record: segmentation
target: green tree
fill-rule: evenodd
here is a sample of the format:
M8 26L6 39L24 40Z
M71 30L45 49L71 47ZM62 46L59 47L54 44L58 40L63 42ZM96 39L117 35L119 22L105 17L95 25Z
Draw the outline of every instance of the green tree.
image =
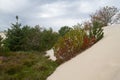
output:
M50 27L50 29L44 29L42 28L38 25L34 26L36 27L31 27L27 25L25 26L23 26L22 30L24 38L22 40L23 44L22 45L23 50L27 51L31 50L34 51L45 51L52 48L55 43L57 40L59 36L58 33L54 32L53 31Z
M34 27L33 27L26 25L27 26L23 26L22 31L23 36L22 43L22 49L25 51L38 51L40 46L41 40L41 31L42 33L41 28L39 25L37 25Z
M12 51L14 51L21 50L21 46L22 42L21 41L23 37L23 35L21 29L21 25L18 21L18 16L16 16L16 20L17 20L15 24L12 24L11 29L8 29L6 37L7 37L5 42L5 46L6 46Z
M51 27L50 29L46 30L48 29L44 29L42 33L41 38L40 49L43 51L50 49L51 49L56 42L59 36L58 33L54 32L53 31Z
M60 28L59 33L62 37L63 36L72 29L73 28L71 28L68 26L64 26Z
M45 51L53 47L53 46L57 40L59 36L58 33L53 32L53 30L51 28L47 30L48 29L44 29L42 28L38 25L37 25L34 27L28 26L28 25L21 27L21 25L18 21L19 17L18 19L18 16L16 16L16 22L14 25L13 23L10 29L8 29L6 37L7 37L5 41L5 46L9 48L12 51L42 51L40 52Z

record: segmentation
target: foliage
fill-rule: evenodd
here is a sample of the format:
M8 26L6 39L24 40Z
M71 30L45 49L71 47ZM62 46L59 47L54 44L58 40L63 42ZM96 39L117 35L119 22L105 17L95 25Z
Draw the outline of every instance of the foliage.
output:
M117 16L117 14L119 10L115 7L113 7L115 6L111 7L105 6L107 7L104 7L95 12L94 14L90 15L91 16L91 20L92 22L96 21L102 24L102 26L107 26L109 24L114 24L112 23L112 19L116 14ZM117 17L116 16L116 18L117 18Z
M79 28L80 29L77 29L76 28L72 30L67 33L62 37L60 37L54 47L55 55L56 56L58 61L63 62L70 59L76 55L78 54L78 52L82 51L82 47L84 42L83 40L86 35L86 34L83 29Z
M7 33L6 37L7 35L6 41L5 39L5 44L4 46L9 48L12 51L41 51L39 52L45 51L53 47L53 46L57 40L59 36L60 35L52 31L52 29L47 29L49 30L41 28L39 25L37 25L34 27L28 26L28 25L21 27L21 24L18 23L18 17L16 17L16 21L17 20L16 24L12 24L12 25L11 29L8 29Z
M72 29L73 28L71 28L68 26L64 26L60 28L59 33L62 37L63 36Z
M52 48L56 42L59 36L59 34L55 32L53 32L51 28L47 30L45 28L43 31L41 37L40 49L43 51L48 50Z
M90 28L89 35L90 38L96 40L93 42L96 42L100 40L101 38L102 40L103 35L104 35L101 23L97 22L94 22L92 27Z
M54 32L53 32L51 28L47 30L48 29L43 29L39 27L41 26L38 25L36 26L33 28L32 28L28 26L24 26L22 29L22 31L24 35L23 42L22 46L25 51L30 51L28 50L33 51L31 50L36 51L42 51L40 52L45 51L49 49L52 48L56 41L58 37L58 34Z
M8 29L7 33L6 37L7 35L6 43L5 41L5 46L9 48L10 50L15 51L21 50L21 46L22 44L21 39L22 41L22 36L23 36L21 32L21 27L20 29L21 25L21 24L18 23L18 21L14 24L12 24L11 29ZM17 19L17 18L16 17L16 19Z
M70 59L75 56L79 53L88 48L94 44L103 37L103 32L102 25L100 23L96 22L94 22L91 27L90 25L88 30L87 32L84 28L82 29L80 24L74 25L73 28L74 29L72 29L68 32L62 37L59 38L54 47L55 56L57 57L57 61L60 63L64 62Z
M38 51L39 49L41 37L41 29L39 25L37 25L33 28L27 25L25 26L23 26L22 31L23 36L22 43L23 41L22 46L22 47L24 51L33 51L31 50L35 51Z
M0 56L0 80L46 80L47 77L51 74L52 74L55 69L58 65L57 63L49 60L43 55L40 53L20 52L14 53L16 52L12 53L14 52L10 53L9 52L9 56Z

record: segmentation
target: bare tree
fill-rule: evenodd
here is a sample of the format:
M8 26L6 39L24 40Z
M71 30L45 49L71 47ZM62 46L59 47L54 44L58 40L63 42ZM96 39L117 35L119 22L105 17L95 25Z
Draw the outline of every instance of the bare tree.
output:
M96 21L100 23L104 26L107 26L108 24L112 24L112 19L119 11L116 7L112 6L112 7L105 6L107 7L104 7L96 11L94 14L90 15L91 19L91 23L92 22ZM119 17L120 17L120 16L119 15ZM117 16L117 18L118 18L118 17Z

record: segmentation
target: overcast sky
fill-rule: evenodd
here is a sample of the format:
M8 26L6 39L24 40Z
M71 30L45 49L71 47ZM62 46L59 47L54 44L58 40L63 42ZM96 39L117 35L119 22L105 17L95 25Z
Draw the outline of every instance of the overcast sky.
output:
M19 22L23 24L21 25L27 25L34 26L38 24L43 27L43 26L47 28L50 27L52 27L55 31L59 29L60 27L65 25L72 26L78 23L80 23L84 21L89 19L89 14L96 11L97 10L101 7L106 6L114 6L118 8L120 8L120 1L118 0L0 0L0 31L3 30L7 30L5 29L10 28L11 24L15 22L15 16L18 15L20 19Z

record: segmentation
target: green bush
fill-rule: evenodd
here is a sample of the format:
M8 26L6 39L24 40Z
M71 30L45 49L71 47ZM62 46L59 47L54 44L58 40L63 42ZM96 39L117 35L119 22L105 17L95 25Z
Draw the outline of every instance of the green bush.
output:
M79 29L75 29L71 30L62 37L60 37L54 47L55 55L56 56L58 61L63 62L70 59L76 55L79 54L77 53L81 51L84 49L82 49L84 41L85 36L87 36L86 32L82 29L80 27Z
M58 62L61 63L66 61L77 55L78 53L83 51L84 50L88 48L94 44L102 38L104 33L103 34L103 29L101 28L101 24L96 22L94 22L92 27L87 31L90 33L86 33L88 32L83 29L79 27L81 27L81 25L79 24L72 27L75 27L68 32L62 37L59 38L54 47L55 56L56 56Z
M58 31L60 36L63 36L72 29L73 28L71 28L68 26L65 26L61 27L59 31Z
M96 42L103 38L104 32L103 34L102 24L98 22L93 22L93 24L91 28L90 27L89 36L92 40L94 37L95 41Z

